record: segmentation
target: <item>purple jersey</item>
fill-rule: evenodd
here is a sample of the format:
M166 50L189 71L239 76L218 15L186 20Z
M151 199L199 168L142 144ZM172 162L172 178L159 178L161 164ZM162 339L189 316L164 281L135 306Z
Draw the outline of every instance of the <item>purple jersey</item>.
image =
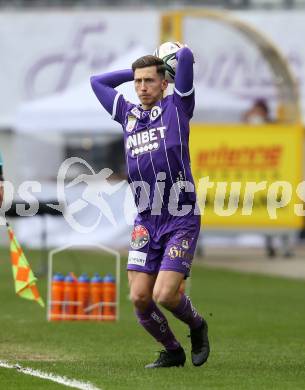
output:
M124 82L133 81L133 72L129 69L108 73L90 78L92 87L97 97L106 110L111 114L113 119L122 125L124 133L125 154L128 178L135 195L135 202L138 207L139 214L136 219L130 243L130 248L127 269L155 274L162 270L170 270L182 273L187 276L191 267L192 261L200 229L200 216L193 213L195 207L183 206L188 205L194 206L196 201L193 180L190 167L189 144L189 122L193 114L194 106L193 67L193 54L187 47L176 52L177 64L174 93L160 100L149 110L143 110L142 106L127 102L114 88ZM141 202L143 195L147 202Z
M172 94L158 101L151 110L143 110L140 105L132 104L126 101L122 95L117 94L113 109L113 118L122 125L124 132L125 153L128 177L134 191L137 205L138 205L138 196L144 195L139 193L138 184L144 181L148 184L139 188L146 192L144 199L148 199L147 209L159 209L161 204L158 200L163 199L162 208L167 207L169 201L177 209L177 204L194 204L196 200L190 166L189 145L189 121L192 115L194 106L194 94L193 89L183 98L180 93L176 91ZM185 181L189 182L187 189Z
M160 100L149 110L143 110L141 106L127 102L121 94L114 88L124 82L133 80L133 74L131 70L123 70L92 77L91 81L92 87L97 97L106 110L112 114L112 118L122 125L124 133L125 154L128 178L135 197L135 201L139 212L151 210L151 214L159 214L161 210L168 207L175 214L183 204L195 205L196 199L194 185L190 167L189 145L189 122L193 114L194 106L193 67L193 53L187 48L182 48L175 54L178 59L175 80L175 88L174 93Z

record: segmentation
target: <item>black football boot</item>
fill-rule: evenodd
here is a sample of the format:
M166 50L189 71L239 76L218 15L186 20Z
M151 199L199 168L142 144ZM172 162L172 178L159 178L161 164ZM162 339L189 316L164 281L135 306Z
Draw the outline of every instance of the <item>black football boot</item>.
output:
M194 366L200 366L206 362L209 356L210 350L208 335L208 326L205 320L203 318L203 322L201 326L195 329L191 329L191 335L190 333L192 348L192 352L191 354L192 358L192 362Z
M165 350L161 351L159 356L157 360L154 362L145 366L145 368L156 368L171 367L175 367L184 366L186 358L186 356L183 348L179 347L178 349L174 350Z

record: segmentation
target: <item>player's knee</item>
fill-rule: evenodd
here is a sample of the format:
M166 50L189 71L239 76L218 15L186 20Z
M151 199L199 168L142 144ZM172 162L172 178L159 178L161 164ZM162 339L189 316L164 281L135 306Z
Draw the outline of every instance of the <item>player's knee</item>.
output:
M154 301L162 306L166 307L170 307L172 303L174 297L172 292L168 289L164 289L166 288L162 289L156 290L153 292L153 297Z
M142 310L146 308L151 301L151 296L149 296L149 294L138 292L131 292L130 297L133 304L136 308Z

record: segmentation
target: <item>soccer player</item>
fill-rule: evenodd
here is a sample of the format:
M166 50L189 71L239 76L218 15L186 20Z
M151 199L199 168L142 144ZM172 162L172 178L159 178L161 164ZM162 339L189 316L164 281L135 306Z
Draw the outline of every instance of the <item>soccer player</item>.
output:
M4 193L3 187L3 183L2 183L4 179L3 178L3 165L1 153L0 154L0 208L2 205Z
M176 52L177 63L175 81L175 89L173 95L163 96L168 84L165 78L165 64L160 58L150 55L142 56L132 64L132 69L122 70L91 77L91 85L98 99L103 106L123 128L128 180L133 190L138 211L131 238L127 269L130 288L130 295L139 323L165 348L156 361L146 366L148 368L183 366L186 359L184 350L172 332L164 315L157 305L159 304L189 326L192 346L192 361L195 366L199 366L206 362L210 352L207 323L198 313L187 296L178 290L182 282L189 274L200 229L200 216L195 211L196 196L191 172L188 141L189 137L189 122L193 114L194 104L193 71L194 58L191 49L184 47ZM129 102L114 88L132 79L141 104L137 105Z

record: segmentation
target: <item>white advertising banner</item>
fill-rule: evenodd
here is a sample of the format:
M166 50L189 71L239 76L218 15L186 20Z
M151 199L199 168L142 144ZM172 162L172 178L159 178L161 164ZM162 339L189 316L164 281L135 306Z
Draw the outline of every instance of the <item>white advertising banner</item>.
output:
M252 104L257 97L276 98L276 91L272 81L272 74L267 62L261 55L254 43L238 31L218 20L200 18L187 16L183 25L185 41L192 48L195 58L195 65L196 107L209 107L210 114L202 119L206 122L219 122L221 112L225 111L226 114L221 122L230 120L227 112L232 111L238 115L233 118L233 122L240 122L244 113Z
M267 36L280 50L288 62L300 88L301 102L303 114L303 123L305 120L305 51L304 45L305 27L305 11L257 11L255 12L236 12L235 14L237 17L250 24ZM272 97L270 90L270 80L262 78L257 71L257 83L261 92L261 96Z
M183 24L185 40L194 49L196 60L195 70L196 78L196 87L205 99L207 105L214 105L220 108L233 102L242 107L242 101L247 102L249 107L256 98L264 98L271 107L275 108L277 100L277 93L274 83L274 79L269 66L254 43L230 26L224 24L218 20L199 18L188 16ZM302 37L305 35L305 12L277 11L240 11L232 14L236 18L245 22L256 29L277 47L287 60L300 87L301 103L305 120L305 86L304 82L305 66L305 51Z
M61 92L74 85L89 79L89 76L104 68L135 46L142 45L152 52L158 43L159 35L159 13L152 11L112 11L98 10L87 12L83 11L59 10L57 11L47 11L0 12L0 51L1 55L0 66L0 82L2 93L0 109L0 127L11 126L16 109L20 103Z
M0 128L13 126L15 114L20 104L65 91L87 80L89 76L105 68L135 47L140 45L147 48L147 52L152 52L159 40L159 20L161 11L108 11L102 10L84 11L58 10L47 11L0 12L0 50L1 54L0 67L0 82L2 93L0 109ZM197 58L196 68L197 105L203 104L212 114L214 107L222 109L226 112L240 107L241 111L257 97L264 97L274 102L275 94L270 71L256 50L245 40L229 29L215 22L202 21L186 25L186 42L193 47ZM268 36L282 51L287 58L300 85L303 109L305 113L305 87L304 83L305 65L305 51L302 37L305 35L305 12L281 11L241 11L233 13L235 16L251 24Z

